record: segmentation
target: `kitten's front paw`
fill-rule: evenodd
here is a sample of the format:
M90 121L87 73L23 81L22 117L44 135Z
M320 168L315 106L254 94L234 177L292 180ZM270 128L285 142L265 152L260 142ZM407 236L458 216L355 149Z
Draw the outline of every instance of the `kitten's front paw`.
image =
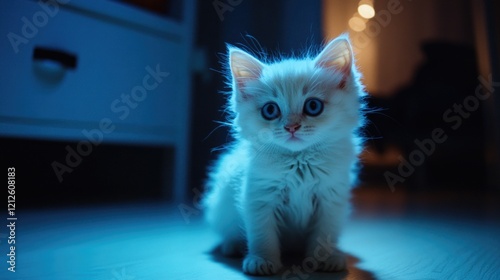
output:
M243 262L243 271L248 274L255 275L270 275L275 274L281 269L282 265L280 260L274 260L272 261L258 256L252 255L247 255Z
M340 271L345 270L347 266L347 263L345 255L339 252L336 252L324 260L319 261L318 270L327 272Z

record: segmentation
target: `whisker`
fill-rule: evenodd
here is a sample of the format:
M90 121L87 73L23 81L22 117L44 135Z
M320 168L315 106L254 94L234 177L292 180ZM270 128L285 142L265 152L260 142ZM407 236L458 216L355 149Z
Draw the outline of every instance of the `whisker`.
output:
M206 141L215 131L223 127L231 127L232 125L232 123L219 121L215 121L213 122L220 124L212 130L202 141Z

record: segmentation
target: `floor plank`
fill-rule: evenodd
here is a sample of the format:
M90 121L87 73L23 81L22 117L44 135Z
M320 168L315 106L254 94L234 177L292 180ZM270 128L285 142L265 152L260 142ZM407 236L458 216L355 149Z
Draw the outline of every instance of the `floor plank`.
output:
M366 208L362 211L355 211L342 236L340 247L349 255L349 271L334 273L307 273L300 260L295 262L295 269L289 265L278 275L271 277L252 277L241 273L241 259L230 259L222 257L216 249L217 238L208 228L198 213L185 220L176 206L157 204L134 204L109 206L105 207L18 211L18 220L16 226L16 273L8 272L4 261L3 269L0 273L0 279L117 279L292 279L296 280L315 279L500 279L500 228L498 212L486 207L486 214L464 215L459 212L446 213L442 211L432 212L432 207L411 207L412 211L402 211L398 206L385 205L390 211L376 211L367 200L358 199L355 204L362 200ZM1 252L7 252L5 233L0 244ZM415 205L427 205L416 201Z

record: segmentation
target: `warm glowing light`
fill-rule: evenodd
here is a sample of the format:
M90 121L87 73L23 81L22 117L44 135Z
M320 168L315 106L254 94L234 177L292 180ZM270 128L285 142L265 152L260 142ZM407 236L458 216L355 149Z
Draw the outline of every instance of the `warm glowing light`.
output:
M375 12L374 8L370 5L366 4L363 4L358 7L358 13L363 17L367 19L373 18L375 16Z
M351 29L358 32L362 31L366 28L366 24L365 24L364 20L358 17L352 17L349 21L348 23Z

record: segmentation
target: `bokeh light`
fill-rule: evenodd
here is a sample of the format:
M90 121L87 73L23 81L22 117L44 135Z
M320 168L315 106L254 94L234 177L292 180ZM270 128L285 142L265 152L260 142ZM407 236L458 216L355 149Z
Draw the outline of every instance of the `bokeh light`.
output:
M363 19L359 17L355 16L353 16L349 21L348 23L350 28L355 31L359 32L363 31L366 27L366 25Z
M358 13L363 17L367 19L373 18L375 15L375 11L373 7L371 5L367 4L360 4L362 5L358 6Z

